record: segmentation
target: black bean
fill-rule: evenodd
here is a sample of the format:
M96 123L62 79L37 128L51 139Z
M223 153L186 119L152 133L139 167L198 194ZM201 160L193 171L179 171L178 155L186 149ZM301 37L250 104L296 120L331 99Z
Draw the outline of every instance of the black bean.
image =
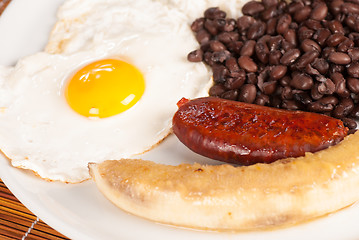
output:
M246 77L246 73L244 69L240 69L237 71L232 71L228 70L230 71L228 75L228 77L237 78L243 78L245 81Z
M225 24L223 28L223 31L229 32L234 31L234 30L236 27L236 25L237 23L235 19L227 19Z
M329 64L325 59L321 58L318 58L314 60L312 64L313 67L318 70L320 74L325 74L327 73L329 68Z
M239 93L237 89L233 90L230 90L225 92L221 94L221 98L231 100L237 100Z
M212 55L212 59L214 62L218 62L222 63L226 61L227 59L231 57L231 55L229 51L225 50L224 51L214 52Z
M269 50L266 44L267 43L265 43L258 41L255 46L255 50L257 58L263 63L265 64L268 63L269 57Z
M253 73L248 73L246 74L247 78L247 83L250 84L254 84L254 85L258 83L258 78L256 74L252 72Z
M278 80L285 76L285 75L287 72L287 66L283 65L278 65L274 67L273 68L270 73L270 77L275 80Z
M247 38L249 39L253 39L255 40L259 38L265 34L266 30L266 24L264 22L260 21L257 22L250 26L247 32Z
M327 47L323 49L321 55L322 58L324 59L328 59L330 54L337 51L336 50L334 47Z
M317 69L313 68L311 64L307 64L305 67L305 72L310 75L314 75L316 76L320 75L319 71Z
M330 104L322 104L321 102L317 101L315 102L313 102L308 105L308 109L309 111L318 112L329 112L333 110L334 108L334 106Z
M279 0L262 0L262 2L265 7L269 7L273 5L277 5L279 2Z
M280 49L282 41L283 41L283 37L280 35L275 36L271 37L268 41L268 47L270 51L272 51Z
M345 22L347 26L353 30L356 30L357 27L356 24L357 17L353 15L349 15L345 18Z
M299 58L300 54L300 50L298 49L292 49L288 51L281 57L280 62L281 64L289 66L287 65L289 65L293 63Z
M203 59L203 51L199 49L200 50L195 50L189 53L187 57L188 61L193 62L201 62Z
M263 83L263 85L261 89L261 90L264 94L269 95L273 94L275 91L277 86L277 82L275 81L269 81L271 82L267 82Z
M221 42L217 40L213 40L208 44L210 44L210 48L213 52L217 52L226 50L227 49L225 45Z
M286 1L280 1L277 6L278 12L280 13L284 12L288 5Z
M318 88L318 92L321 94L326 95L330 95L334 93L336 88L335 84L329 79L326 79L326 81L319 83Z
M293 100L283 100L281 107L288 110L297 110L302 109L302 105L298 102Z
M333 72L330 77L333 82L334 83L336 88L335 92L340 96L346 98L344 97L349 97L350 93L347 89L346 86L345 78L344 77L341 73L337 72Z
M290 25L292 21L292 19L291 15L287 14L283 14L278 20L276 28L277 33L279 34L283 34L288 31Z
M241 41L233 41L228 43L227 42L226 46L228 50L237 54L239 54L243 46L243 42Z
M310 16L312 19L320 21L325 19L327 15L328 11L328 7L327 6L324 2L320 2L320 3L316 5L312 11Z
M351 64L347 67L347 71L350 76L355 78L359 78L359 63L357 62L355 62Z
M209 42L209 41L211 37L211 35L204 29L202 29L198 31L196 35L196 37L197 41L201 44L203 44L207 42Z
M351 92L355 93L359 93L359 79L355 78L348 78L347 81L347 87Z
M238 65L237 62L236 58L232 57L230 57L230 59L229 57L225 63L226 66L230 73L231 72L239 72L240 70Z
M297 22L302 22L309 18L310 14L311 14L312 10L310 6L304 6L304 7L299 9L299 10L294 13L294 20Z
M331 12L336 15L340 13L341 9L341 7L344 3L344 1L342 0L334 0L330 3L329 7Z
M209 65L209 66L213 66L214 65L214 61L212 59L212 55L214 55L210 52L205 52L204 55L203 59L205 63Z
M323 46L328 38L331 34L330 30L326 29L327 28L324 28L317 30L313 37L314 41L315 39L319 45Z
M314 41L310 39L305 39L301 44L301 49L305 52L316 50L316 51L321 52L321 48L319 44Z
M284 36L285 40L291 44L291 45L296 46L298 44L297 41L297 35L295 30L293 29L289 29L285 32Z
M342 99L339 103L334 109L332 115L337 118L342 118L347 116L354 108L354 104L352 100L353 99L347 98L343 99Z
M298 101L305 105L307 105L311 103L312 102L312 98L309 96L307 92L293 92L293 98Z
M226 17L226 13L218 8L219 7L215 7L207 9L204 13L204 17L208 19L212 19L211 20L219 18L224 18Z
M336 106L339 102L338 98L337 98L334 96L326 96L328 97L324 97L318 100L318 102L322 103L323 104L330 104L334 106Z
M290 86L286 86L282 88L282 91L280 95L281 97L281 99L285 100L289 100L293 99L293 94L292 90Z
M220 64L213 64L212 68L213 72L213 81L217 83L223 83L225 82L225 78L228 73L228 71L226 67Z
M314 30L318 30L322 28L323 28L323 26L320 21L318 21L313 19L309 19L304 22L305 26L306 26L311 29Z
M298 38L300 42L306 39L308 39L312 38L315 32L313 31L315 30L310 29L305 26L303 26L299 28L297 33L298 37ZM328 31L330 32L329 29Z
M191 30L195 32L197 32L202 29L203 29L205 18L199 18L195 20L191 25Z
M212 86L209 90L209 95L212 96L219 96L223 94L226 90L226 88L221 84L216 84Z
M297 47L286 40L283 40L282 43L282 49L281 51L283 54L288 51Z
M344 118L340 119L343 121L344 126L345 126L352 130L352 129L354 130L357 126L357 122L356 124L355 120L348 118Z
M257 14L265 9L264 5L261 2L257 1L248 1L242 8L242 12L244 15L248 15L253 16Z
M344 14L342 13L337 15L333 18L336 20L340 22L343 22L345 20L346 14Z
M340 65L332 63L330 63L329 72L330 74L336 72L337 72L341 73L345 71L345 67L344 65Z
M246 84L244 85L243 85L240 91L238 98L239 101L249 103L253 103L256 97L257 91L255 85L251 84Z
M334 33L334 34L328 37L326 41L327 46L332 47L334 47L338 45L342 42L347 39L343 34L339 33Z
M271 6L267 8L263 11L262 11L260 15L261 15L261 18L263 21L267 21L272 18L278 16L278 11L276 6L274 5L272 6Z
M334 35L334 33L339 33L344 35L345 33L343 26L340 21L336 20L333 20L329 22L328 26L331 31Z
M280 60L282 56L282 53L278 50L274 50L276 51L271 51L269 55L269 64L274 65L278 65L280 64Z
M238 30L242 32L246 30L257 21L252 17L250 16L242 16L238 18L237 23Z
M288 12L291 14L293 14L297 12L304 7L304 5L301 1L295 2L297 1L294 1L290 2L290 3L288 7Z
M303 69L307 66L306 65L310 64L319 56L319 52L315 50L311 50L313 51L309 51L302 55L298 60L296 64L296 67L299 69Z
M341 11L346 14L359 14L359 4L352 3L348 2L344 2L342 6L341 7Z
M330 61L336 64L345 65L350 63L351 61L351 59L349 55L345 53L339 52L332 52L329 56L329 61Z
M273 35L277 32L276 31L277 23L278 19L274 17L275 18L271 18L267 21L266 34Z
M282 101L281 100L278 96L275 95L271 97L270 100L270 106L277 108L280 108L281 106Z
M294 75L290 83L291 86L297 89L304 90L308 90L312 88L313 84L313 79L308 75L304 73L299 73Z
M219 19L214 19L213 22L216 27L218 32L222 32L227 30L229 29L226 29L231 27L227 24L227 20L222 18L217 18ZM232 31L234 28L233 26Z
M353 48L348 50L348 55L351 57L352 61L358 61L359 59L359 48Z
M256 41L252 40L249 40L245 42L240 52L240 55L243 56L252 56L254 52L255 44L256 46Z
M318 75L314 78L319 82L325 82L327 80L326 76L322 75Z
M323 96L323 94L319 92L319 83L315 83L313 87L312 87L310 92L311 94L312 99L315 100L321 99Z
M214 20L206 19L204 23L204 27L207 31L209 33L212 35L217 35L219 33L219 29L217 27L216 22L215 24Z
M235 89L239 89L245 82L245 76L244 78L242 77L237 77L235 78L227 78L225 84L224 82L224 86L228 89L234 90Z
M254 103L258 105L263 105L261 106L268 105L270 102L270 98L266 95L262 94L258 94L256 98Z
M354 41L350 39L347 39L345 40L341 43L338 45L337 51L346 53L347 52L354 47Z
M357 32L352 32L348 34L349 39L354 40L352 41L357 41L359 38L359 33Z
M241 56L238 60L238 62L239 66L247 72L257 72L258 68L258 67L254 61L250 57L246 56Z
M220 33L217 37L218 40L225 44L227 44L234 41L238 41L239 39L239 34L235 32L222 32L224 33Z

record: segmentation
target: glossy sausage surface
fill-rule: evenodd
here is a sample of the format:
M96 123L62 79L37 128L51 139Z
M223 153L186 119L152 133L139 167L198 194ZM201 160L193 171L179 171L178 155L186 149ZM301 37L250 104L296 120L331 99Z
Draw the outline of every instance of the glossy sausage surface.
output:
M173 118L173 131L180 141L193 151L207 157L226 162L247 165L258 163L269 163L282 158L303 156L305 152L315 152L336 144L342 140L347 134L348 130L340 120L319 114L299 111L289 111L211 97L207 97L187 101L182 99L179 103L179 108Z

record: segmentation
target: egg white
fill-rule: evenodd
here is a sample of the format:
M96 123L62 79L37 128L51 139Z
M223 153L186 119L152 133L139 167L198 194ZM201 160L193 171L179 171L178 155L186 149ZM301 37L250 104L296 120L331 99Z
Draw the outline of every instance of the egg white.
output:
M160 3L147 0L125 1L92 1L112 4L102 8L90 1L73 1L84 3L77 8L80 12L92 6L98 15L106 18L118 9L123 12L131 12L130 23L127 16L111 16L112 21L107 22L107 28L89 27L93 40L79 38L75 41L81 48L65 54L51 54L43 52L21 59L14 68L0 68L0 92L4 93L0 98L0 149L10 159L13 166L32 170L45 179L76 183L89 178L87 166L88 162L100 162L104 160L130 157L148 151L170 133L172 117L177 108L176 103L183 97L191 98L207 95L211 74L202 63L194 64L186 60L187 53L197 48L197 44L187 24L183 23L184 16L180 11L171 10L171 15L166 12L168 8ZM124 60L136 66L144 75L146 88L144 94L136 105L121 114L102 119L91 119L81 116L70 108L64 97L64 87L70 76L83 65L104 58L116 58ZM156 26L156 29L147 28L140 24L145 18L148 26ZM75 8L71 8L68 14L77 14Z

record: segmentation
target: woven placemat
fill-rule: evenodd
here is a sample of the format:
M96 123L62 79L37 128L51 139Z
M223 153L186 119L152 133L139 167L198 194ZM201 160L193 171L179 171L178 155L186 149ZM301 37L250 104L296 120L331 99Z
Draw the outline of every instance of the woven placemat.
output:
M25 239L28 240L63 240L67 238L50 227L31 212L22 204L18 200L5 185L0 178L0 239L3 240Z
M62 240L67 238L50 227L27 209L11 192L0 179L0 239L3 240L26 239L27 240L54 240L60 239ZM0 15L5 9L7 7L11 0L0 0Z

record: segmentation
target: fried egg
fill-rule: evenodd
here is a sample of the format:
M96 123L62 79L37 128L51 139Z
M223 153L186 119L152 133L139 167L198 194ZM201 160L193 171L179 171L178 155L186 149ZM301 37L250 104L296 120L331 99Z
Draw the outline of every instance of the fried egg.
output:
M13 166L31 170L44 179L75 183L89 178L87 166L89 162L101 162L105 160L126 158L135 156L151 149L170 133L172 116L177 109L176 103L183 97L192 98L206 95L211 82L211 73L202 63L194 64L187 61L186 54L196 48L197 44L182 12L174 8L170 9L162 3L148 0L91 1L69 0L62 8L60 13L78 20L66 24L86 24L88 35L77 34L71 30L68 34L68 46L63 42L64 49L69 49L60 54L51 54L43 51L22 59L12 68L0 67L0 149L10 159Z

